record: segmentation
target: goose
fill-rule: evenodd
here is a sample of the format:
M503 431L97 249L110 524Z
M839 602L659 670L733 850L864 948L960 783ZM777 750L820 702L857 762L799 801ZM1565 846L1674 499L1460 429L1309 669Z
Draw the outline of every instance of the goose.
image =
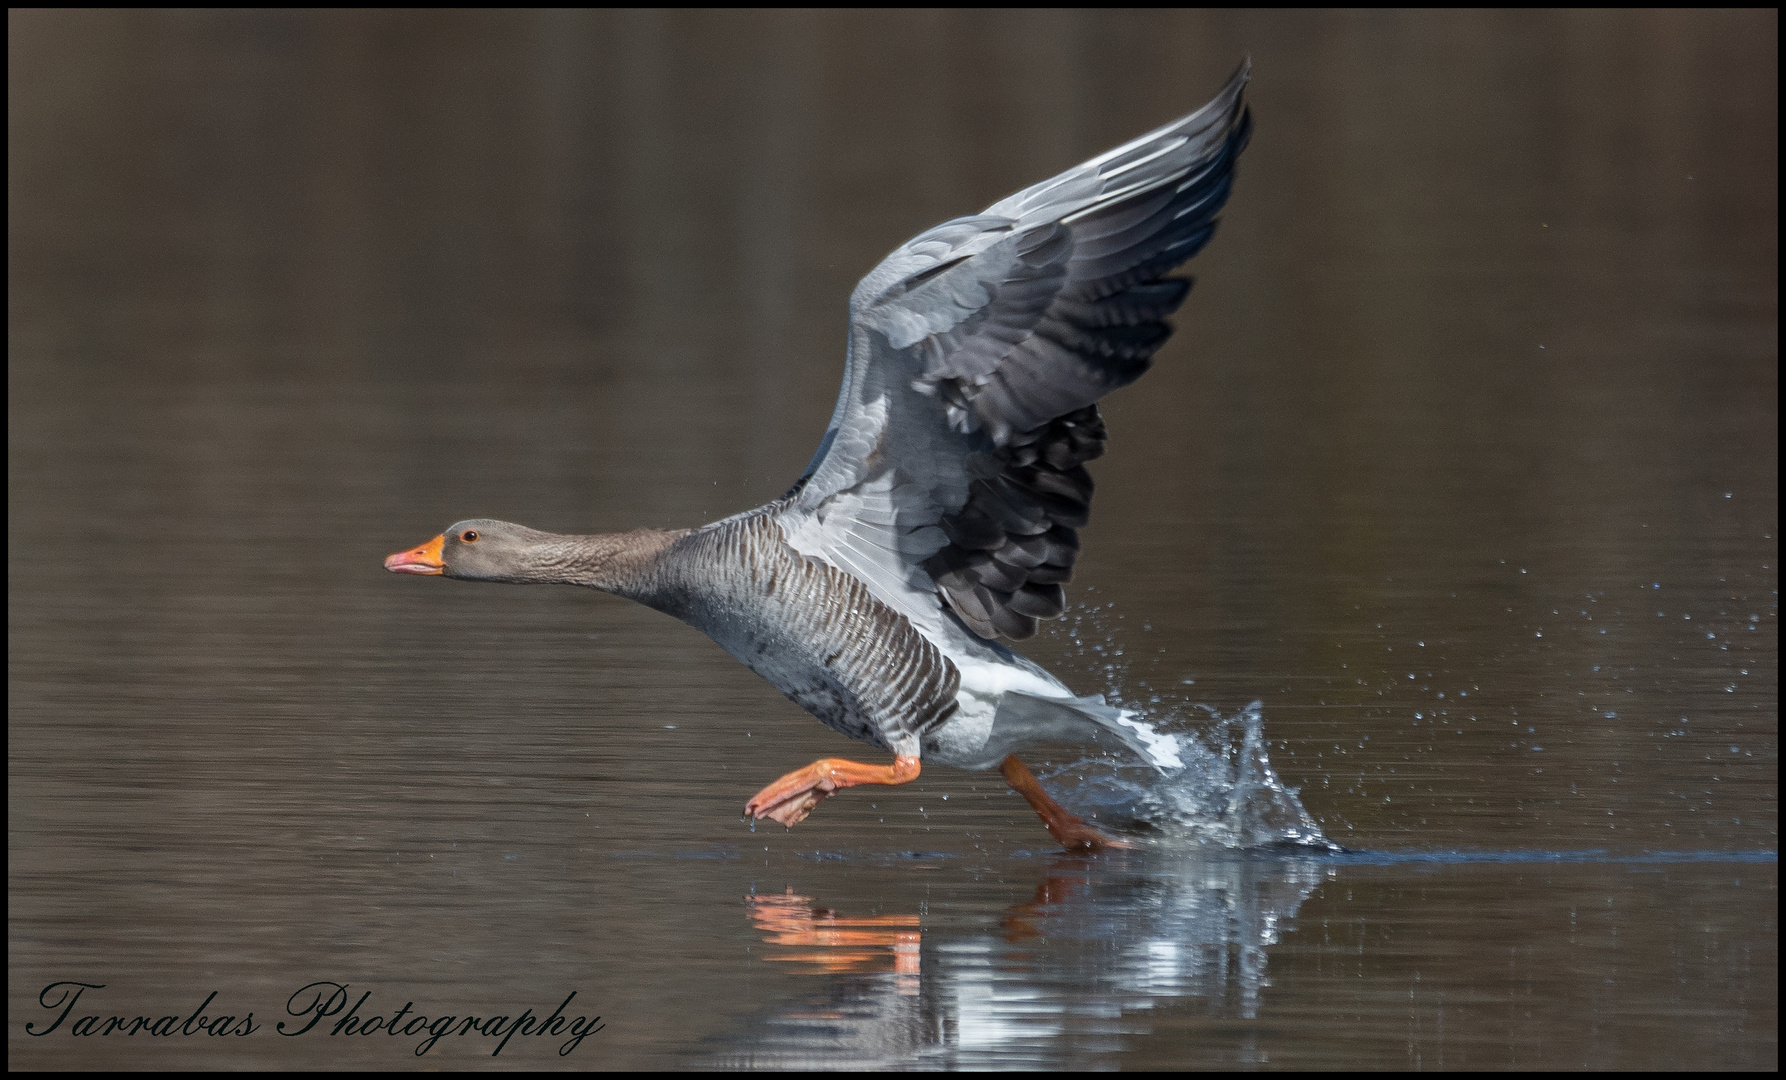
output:
M1094 488L1085 464L1102 453L1108 436L1096 402L1147 371L1192 283L1169 275L1210 240L1252 125L1242 97L1251 69L1247 60L1201 109L990 206L923 232L890 254L854 288L843 382L830 422L809 465L783 497L702 527L581 536L553 534L498 520L464 519L422 545L387 557L386 570L475 581L582 585L634 600L689 623L833 730L893 754L891 765L825 758L781 776L747 801L744 815L793 827L843 787L911 783L925 762L982 770L997 767L1063 847L1082 852L1129 846L1077 817L1049 796L1015 752L1040 741L1093 742L1126 749L1161 771L1180 766L1175 741L1096 696L1081 696L1005 643L1032 637L1041 621L1060 617Z

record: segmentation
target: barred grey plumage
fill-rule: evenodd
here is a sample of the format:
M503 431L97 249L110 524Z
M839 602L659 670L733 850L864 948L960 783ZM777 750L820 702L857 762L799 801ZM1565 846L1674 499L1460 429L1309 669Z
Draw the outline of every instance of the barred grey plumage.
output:
M820 562L803 558L784 543L771 514L757 511L723 521L673 541L637 599L700 628L733 655L827 725L852 738L887 749L913 742L955 712L960 679L956 667L903 617L873 597L860 580Z

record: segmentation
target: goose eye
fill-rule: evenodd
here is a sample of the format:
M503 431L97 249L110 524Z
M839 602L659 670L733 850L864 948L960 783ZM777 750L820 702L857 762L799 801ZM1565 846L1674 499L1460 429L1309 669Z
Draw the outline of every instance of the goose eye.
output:
M477 541L479 537L478 532L474 530L467 530L461 535L461 540L466 543L473 543Z

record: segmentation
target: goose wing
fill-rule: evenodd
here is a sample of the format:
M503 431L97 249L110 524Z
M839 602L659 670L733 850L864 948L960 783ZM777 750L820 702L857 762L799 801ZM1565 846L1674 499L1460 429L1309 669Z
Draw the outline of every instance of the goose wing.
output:
M1241 98L1251 65L1242 64L1216 98L1201 109L973 215L932 228L896 250L860 282L851 298L851 329L844 383L820 449L778 510L785 537L797 550L862 579L875 595L927 629L942 630L944 605L982 639L1030 637L1039 619L1060 616L1094 485L1084 464L1103 452L1106 433L1095 402L1139 377L1172 330L1163 320L1184 300L1190 281L1164 276L1201 250L1212 234L1251 126Z

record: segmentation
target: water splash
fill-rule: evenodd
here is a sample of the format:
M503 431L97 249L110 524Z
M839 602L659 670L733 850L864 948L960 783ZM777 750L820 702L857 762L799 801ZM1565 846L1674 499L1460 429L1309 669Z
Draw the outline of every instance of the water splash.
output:
M1104 678L1106 700L1123 709L1123 723L1136 729L1160 768L1137 763L1131 758L1088 757L1042 775L1063 784L1073 805L1094 811L1100 821L1154 833L1162 844L1198 843L1236 849L1290 846L1336 852L1344 849L1326 838L1293 789L1283 784L1270 762L1260 701L1225 716L1212 706L1173 701L1177 694L1157 692L1134 671L1135 650L1125 649L1119 638L1122 616L1106 602L1079 606L1063 629L1078 657Z
M1237 850L1289 846L1332 851L1342 850L1326 837L1300 801L1296 790L1285 786L1270 763L1260 702L1225 716L1209 706L1195 706L1208 720L1189 730L1161 730L1184 727L1183 721L1154 722L1155 737L1173 739L1182 767L1163 771L1125 758L1088 757L1043 774L1043 779L1063 782L1073 808L1094 811L1101 822L1152 833L1164 844L1201 843Z

